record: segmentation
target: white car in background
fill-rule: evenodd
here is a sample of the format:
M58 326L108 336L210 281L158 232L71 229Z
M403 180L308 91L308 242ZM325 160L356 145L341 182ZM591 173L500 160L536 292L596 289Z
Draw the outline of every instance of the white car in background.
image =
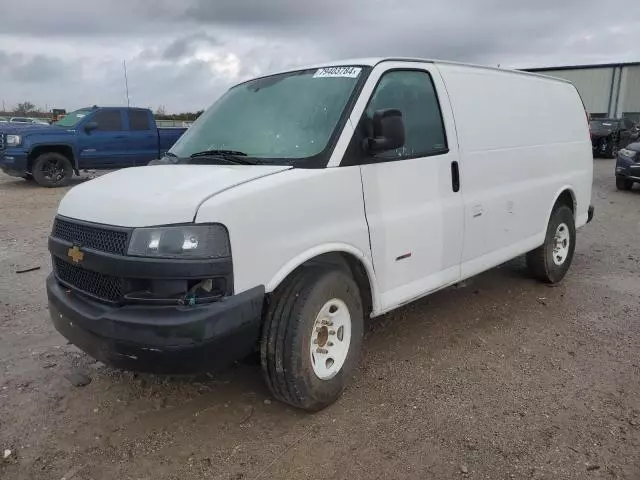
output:
M31 124L37 124L50 125L48 124L50 123L45 120L31 117L11 117L9 121L10 123Z
M31 124L33 123L33 119L26 117L11 117L9 121L11 123Z

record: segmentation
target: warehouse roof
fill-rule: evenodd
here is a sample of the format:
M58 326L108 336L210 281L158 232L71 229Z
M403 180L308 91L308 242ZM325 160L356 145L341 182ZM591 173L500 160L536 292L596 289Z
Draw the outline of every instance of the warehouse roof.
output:
M559 66L528 68L521 69L530 72L540 72L562 70L580 70L584 69L605 68L625 67L630 66L640 66L640 62L622 62L618 63L596 64L577 65Z

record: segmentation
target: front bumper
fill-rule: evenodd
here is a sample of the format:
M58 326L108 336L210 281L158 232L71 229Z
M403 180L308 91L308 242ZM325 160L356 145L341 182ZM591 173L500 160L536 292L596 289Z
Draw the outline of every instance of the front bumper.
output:
M621 154L619 154L616 164L615 172L616 176L632 180L640 183L640 163L635 162L634 159L626 157Z
M18 177L22 177L27 173L28 167L28 156L26 152L20 148L8 148L0 152L0 169L6 174Z
M190 306L109 305L70 290L58 283L52 273L46 283L50 314L56 329L71 342L99 361L117 368L135 371L174 374L217 370L250 354L259 341L264 294L264 287L260 286L239 294L228 297L214 303Z

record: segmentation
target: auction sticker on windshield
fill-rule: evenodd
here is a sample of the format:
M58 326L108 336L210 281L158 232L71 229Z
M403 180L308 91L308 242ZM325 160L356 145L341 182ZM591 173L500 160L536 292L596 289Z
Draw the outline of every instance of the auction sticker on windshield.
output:
M314 73L313 78L323 78L338 77L355 78L359 75L361 71L361 67L352 67L345 66L341 67L332 67L320 68Z

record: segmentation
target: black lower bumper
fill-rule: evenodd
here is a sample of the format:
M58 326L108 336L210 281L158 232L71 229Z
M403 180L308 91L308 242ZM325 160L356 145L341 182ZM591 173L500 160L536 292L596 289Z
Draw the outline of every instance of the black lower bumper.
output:
M114 306L101 303L70 291L58 283L54 276L50 275L47 280L47 291L51 318L57 330L71 342L99 361L118 368L135 371L174 374L218 370L251 353L259 339L264 298L264 287L258 287L211 304L190 306L144 306L140 305Z
M28 175L26 171L12 169L2 166L0 169L3 173L9 176L23 178Z
M594 206L592 205L591 204L588 208L588 214L587 223L589 223L593 220L594 214Z

